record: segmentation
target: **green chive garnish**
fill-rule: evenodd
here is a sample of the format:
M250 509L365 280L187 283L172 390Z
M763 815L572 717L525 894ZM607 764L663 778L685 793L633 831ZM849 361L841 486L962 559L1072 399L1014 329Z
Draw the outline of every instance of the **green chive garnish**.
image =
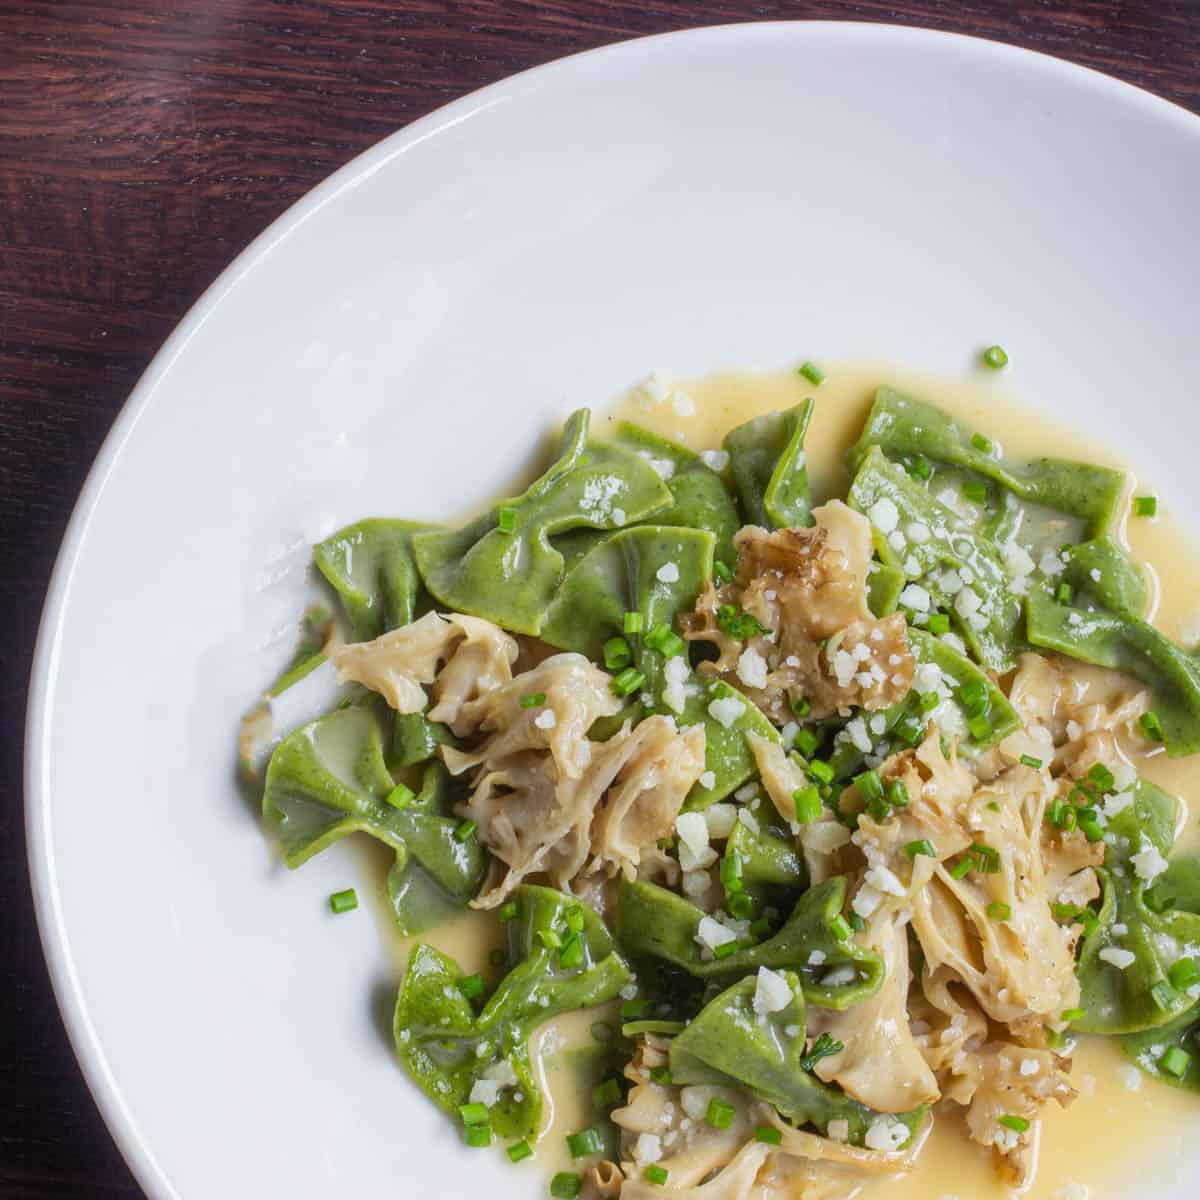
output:
M950 868L950 874L953 879L960 881L966 877L971 871L973 864L972 860L969 855L962 858Z
M488 1107L480 1103L468 1103L459 1107L460 1117L464 1125L469 1126L487 1124L490 1120L490 1113Z
M1064 582L1058 585L1055 595L1056 599L1059 604L1069 606L1072 602L1074 594L1073 590L1070 584Z
M1159 1065L1164 1072L1180 1080L1187 1071L1193 1057L1179 1046L1171 1046L1162 1056L1159 1060Z
M992 441L985 436L979 433L975 433L971 437L970 441L972 446L983 453L990 454L994 449Z
M832 1056L840 1053L845 1049L845 1045L842 1041L833 1039L828 1033L822 1033L816 1040L809 1052L799 1060L799 1065L803 1070L812 1071L818 1061L826 1057Z
M819 738L810 729L804 728L799 730L795 738L794 744L797 750L806 758L811 758L819 744Z
M986 844L974 843L970 848L969 852L976 860L980 873L987 874L992 874L1000 872L1000 856L998 850Z
M849 940L853 932L851 926L844 916L837 914L829 920L829 928L831 932L838 941L844 941Z
M868 804L873 800L883 799L884 793L883 784L877 771L869 770L857 776L854 781L858 788L860 794Z
M797 822L804 824L810 823L819 819L822 809L821 799L817 788L810 784L794 791L793 798Z
M1011 919L1012 913L1011 907L1007 903L999 901L994 901L989 903L986 909L987 914L990 919L1002 922L1006 922Z
M338 915L358 908L358 899L355 889L351 888L332 894L329 898L330 909Z
M550 1195L557 1200L576 1200L582 1189L582 1178L578 1173L560 1172L553 1177L550 1184Z
M1166 980L1159 980L1150 989L1150 996L1156 1007L1162 1011L1168 1011L1173 1005L1176 999L1174 990Z
M1041 770L1043 766L1043 760L1027 754L1023 754L1020 758L1020 762L1030 768L1036 770Z
M455 840L461 843L464 843L474 836L477 830L477 824L474 820L466 819L459 823L455 829L453 835Z
M1168 977L1172 985L1177 989L1182 990L1190 986L1200 978L1200 968L1193 958L1180 958L1168 969Z
M1155 712L1150 711L1139 717L1139 725L1143 733L1148 739L1156 741L1164 741L1164 734L1160 720Z
M1014 1114L1005 1114L999 1118L999 1123L1009 1129L1018 1133L1024 1133L1029 1129L1030 1125L1029 1120Z
M1154 517L1157 512L1157 498L1153 495L1141 496L1135 498L1133 507L1134 515L1140 517Z
M758 1142L771 1145L780 1145L782 1141L782 1132L778 1129L772 1126L761 1126L755 1129L755 1140Z
M714 958L718 960L722 960L732 956L741 948L735 940L731 940L723 943L716 947L713 951Z
M717 1129L724 1130L729 1128L735 1116L735 1109L727 1102L719 1098L714 1097L709 1103L705 1117L708 1124Z
M623 621L623 632L626 634L637 634L642 632L644 622L642 614L639 612L629 611L624 614Z
M820 759L811 759L808 763L807 769L809 774L823 784L828 784L833 780L834 770L830 764Z
M823 381L825 377L824 373L814 364L810 361L806 361L799 367L799 374L801 375L811 383L819 386Z
M981 481L967 481L962 486L962 494L967 500L980 504L986 504L988 497L988 489L987 484Z
M993 733L993 728L987 716L981 714L970 718L967 723L968 728L973 738L977 741L984 741Z
M713 566L713 574L719 583L729 583L734 577L734 573L730 566L721 560L715 560Z
M932 858L937 858L937 851L933 844L927 839L922 839L906 843L905 850L910 858L914 859L918 856L924 856Z
M720 877L723 887L729 892L738 892L744 890L744 885L742 877L742 864L740 856L735 852L728 852L723 856L720 866Z
M895 778L887 787L887 800L892 807L905 808L909 802L909 795L907 786L903 780Z
M1008 364L1009 358L1006 351L1000 345L993 345L986 348L982 353L981 358L984 365L994 370L999 370Z
M498 910L498 916L500 920L506 922L515 918L518 914L517 902L509 901L502 905Z
M462 978L458 984L459 989L468 1000L478 999L484 993L484 984L482 978L478 973Z
M667 1169L657 1165L648 1165L643 1172L643 1176L649 1183L660 1186L667 1183L669 1176L669 1172Z
M622 1099L622 1093L619 1081L615 1078L609 1077L594 1088L592 1094L593 1103L596 1108L602 1110L607 1110L621 1103Z
M618 696L625 697L642 688L645 683L645 676L634 668L630 667L623 670L611 680L611 688Z
M1061 1016L1064 1021L1070 1023L1074 1023L1084 1019L1086 1015L1086 1010L1082 1008L1073 1008L1063 1009Z
M498 509L498 521L499 529L503 532L511 532L515 529L516 509L510 506L505 506Z
M600 1152L603 1147L602 1139L598 1130L593 1127L589 1128L567 1136L565 1140L570 1154L574 1158L584 1157Z
M465 1134L467 1145L473 1148L484 1148L491 1145L493 1133L490 1123L468 1124Z
M727 898L727 906L732 916L738 919L749 919L754 913L756 907L754 899L751 895L743 891L734 893Z
M928 480L932 474L932 467L928 460L923 455L915 455L906 461L905 466L909 475L918 480Z
M805 718L811 710L811 705L808 699L801 697L799 698L792 698L790 706L793 713L799 720Z
M950 622L948 614L938 612L931 615L928 624L929 631L936 635L941 635L947 633L950 628Z
M603 660L606 668L611 671L619 670L629 665L632 660L632 652L630 647L623 637L614 637L605 642L603 648Z
M545 693L540 692L523 695L519 700L519 704L521 708L528 709L540 706L544 704L546 700Z
M571 969L581 966L584 960L584 952L580 937L576 935L570 938L563 946L559 954L559 966L565 969Z
M512 1163L517 1163L533 1155L533 1150L528 1141L522 1140L507 1147L506 1153Z
M622 1020L626 1022L638 1020L645 1017L649 1011L649 1000L643 997L637 997L625 1001L621 1006L620 1013Z
M866 927L866 922L860 915L852 911L848 915L848 920L851 927L855 932L862 932Z

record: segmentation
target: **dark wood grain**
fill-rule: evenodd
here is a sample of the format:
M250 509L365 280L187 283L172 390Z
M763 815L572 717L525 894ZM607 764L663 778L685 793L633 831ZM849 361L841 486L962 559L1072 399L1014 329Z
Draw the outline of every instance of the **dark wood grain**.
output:
M560 56L636 35L735 20L833 18L918 24L1008 41L1096 67L1200 111L1200 0L1023 0L910 0L906 3L738 3L731 0L557 0L552 2L231 0L0 1L0 562L0 601L8 640L0 681L0 1052L0 1196L31 1200L140 1196L98 1118L67 1044L51 996L32 917L23 846L21 750L26 684L40 606L59 539L88 466L118 409L155 350L190 304L239 250L300 195L352 156L388 133L469 90Z

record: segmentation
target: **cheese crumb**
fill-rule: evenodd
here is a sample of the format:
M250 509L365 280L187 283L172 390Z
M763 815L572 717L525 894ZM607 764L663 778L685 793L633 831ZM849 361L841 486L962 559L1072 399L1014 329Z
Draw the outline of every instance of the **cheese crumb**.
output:
M896 506L892 500L886 497L880 497L867 511L867 516L874 526L886 535L895 530L898 523L899 515Z
M733 696L713 700L708 706L707 712L726 729L731 728L742 715L744 711L744 703L739 699Z
M827 1135L831 1141L843 1143L848 1142L849 1138L849 1121L845 1119L836 1119L828 1122L827 1129Z
M700 774L698 781L703 788L710 790L715 787L716 781L715 771L710 770L706 770Z
M634 1157L637 1162L644 1164L651 1164L657 1162L662 1157L662 1145L660 1136L648 1133L641 1133L634 1146Z
M1099 959L1121 970L1125 970L1136 961L1136 955L1131 951L1118 947L1110 946L1101 950L1098 955Z
M883 893L898 897L906 896L906 889L898 877L888 867L880 865L869 868L864 877L865 883Z
M729 461L729 454L721 450L706 450L701 453L701 457L706 466L712 470L719 473L724 471L728 465Z
M761 965L758 972L753 1002L754 1011L761 1016L781 1011L793 1001L792 989L784 975Z
M673 562L667 562L660 566L656 573L656 577L659 581L667 583L677 582L680 577L679 567Z
M901 1122L885 1117L880 1117L873 1121L865 1136L865 1144L869 1149L881 1151L895 1151L909 1139L909 1131Z
M534 718L534 725L538 728L544 730L549 730L555 728L557 724L557 718L553 710L545 709Z
M914 583L910 583L902 591L899 596L899 604L919 612L929 611L931 601L930 593L923 587Z
M738 660L737 667L737 676L746 686L760 689L765 688L767 681L767 661L754 647L750 647L743 651Z
M1131 856L1130 860L1134 867L1136 875L1141 879L1148 882L1154 880L1167 869L1167 861L1157 848L1143 838L1142 846L1139 852Z
M700 920L695 938L699 944L709 950L714 950L720 946L736 940L735 933L715 919L706 915Z
M738 819L738 810L733 804L720 802L709 805L702 813L707 825L709 837L718 839L728 837L732 831ZM704 784L704 778L702 774L700 783ZM703 786L712 786L710 783Z

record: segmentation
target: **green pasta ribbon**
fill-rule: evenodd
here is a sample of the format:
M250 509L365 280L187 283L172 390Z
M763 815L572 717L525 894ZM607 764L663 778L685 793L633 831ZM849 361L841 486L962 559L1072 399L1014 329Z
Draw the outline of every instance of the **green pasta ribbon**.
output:
M617 428L613 443L650 461L670 464L670 470L665 480L674 500L669 508L654 515L654 524L704 530L714 534L716 557L729 564L735 561L734 537L741 525L737 509L720 475L707 466L698 454L685 447L631 423L623 422Z
M1105 867L1098 869L1102 886L1102 900L1095 927L1082 941L1077 971L1085 1016L1073 1024L1085 1032L1112 1034L1134 1033L1167 1024L1195 1003L1185 990L1175 988L1169 980L1172 966L1200 942L1200 916L1183 911L1154 912L1145 901L1146 883L1137 875L1132 857L1150 847L1166 857L1173 843L1177 807L1174 798L1147 781L1139 780L1133 789L1134 801L1107 822ZM1134 960L1126 967L1101 959L1101 952L1112 947L1132 953ZM1125 926L1125 933L1114 933L1114 926Z
M792 528L813 525L812 506L805 459L804 439L814 406L810 397L790 410L759 415L726 434L723 444L730 457L730 471L738 493L745 523L769 528Z
M484 872L484 854L476 838L455 837L460 822L449 816L448 779L440 762L427 767L420 791L400 808L387 801L397 786L384 761L379 721L372 705L340 709L300 728L282 740L269 761L263 800L263 814L278 833L285 863L294 869L347 834L363 832L388 845L397 855L387 882L397 920L405 933L415 932L423 914L433 920L450 906L459 907L476 894ZM440 893L445 904L434 904Z
M909 397L886 385L878 389L863 431L847 455L853 471L857 472L874 446L893 459L920 456L973 472L997 484L1020 499L1064 512L1081 520L1090 539L1107 533L1118 523L1126 481L1125 473L1091 464L1047 458L1039 459L1020 467L1009 464L989 450L974 444L971 435L960 423L933 405Z
M1034 646L1059 652L1073 658L1130 674L1144 682L1154 692L1156 713L1162 728L1168 754L1174 758L1200 751L1200 664L1145 621L1102 610L1089 611L1058 603L1047 585L1032 588L1026 603L1027 638Z
M862 1147L869 1127L881 1115L850 1098L836 1087L824 1083L803 1065L807 1030L805 992L794 971L781 972L793 994L786 1007L766 1015L755 1011L756 976L744 978L718 995L672 1040L668 1060L673 1083L723 1085L739 1088L774 1106L783 1118L798 1126L812 1125L825 1135L832 1120L846 1121L849 1143ZM908 1129L910 1138L923 1123L928 1110L925 1106L893 1117Z
M619 944L632 957L663 959L700 978L719 978L744 974L761 966L796 971L808 1002L841 1011L873 995L883 983L884 967L880 955L848 938L839 938L832 924L845 905L846 878L834 877L803 893L780 931L760 944L743 943L736 952L724 958L704 960L696 938L704 912L677 894L650 882L621 880L616 930ZM831 973L843 974L842 968L849 968L853 975L844 982L825 983ZM818 951L819 966L810 962L814 951Z
M641 521L669 507L674 497L648 461L619 447L588 442L589 412L580 409L567 420L558 460L520 496L501 503L475 521L456 531L430 531L414 534L413 543L418 568L428 590L447 608L492 620L509 631L535 636L541 634L546 612L565 573L564 554L553 545L551 537L577 529L612 530Z
M525 885L512 894L517 911L508 924L508 971L478 1013L460 987L465 975L453 959L427 944L419 944L413 952L398 995L393 1024L397 1054L416 1083L441 1108L452 1115L468 1101L474 1084L505 1059L517 1081L502 1092L489 1114L493 1130L502 1137L530 1137L539 1130L544 1099L530 1060L528 1038L539 1025L563 1013L594 1007L613 999L633 977L598 916L586 905L552 889Z
M920 579L936 603L949 607L962 638L989 669L1001 673L1014 667L1020 606L1008 589L1007 574L993 545L978 535L961 516L936 500L926 489L911 479L903 468L889 461L876 445L867 450L849 491L850 506L869 516L876 503L888 500L895 508L901 530L912 524L922 525L930 532L927 541L909 541L905 550L898 553L876 529L876 549L885 566L895 569L903 563L915 565L915 572L904 566L906 576ZM950 568L961 575L965 569L970 575L969 585L979 597L984 624L978 628L962 616L942 581L942 570Z
M383 633L410 623L414 618L421 585L413 550L413 535L435 528L427 524L387 518L373 518L357 522L339 530L314 548L313 563L336 591L356 641L369 641Z

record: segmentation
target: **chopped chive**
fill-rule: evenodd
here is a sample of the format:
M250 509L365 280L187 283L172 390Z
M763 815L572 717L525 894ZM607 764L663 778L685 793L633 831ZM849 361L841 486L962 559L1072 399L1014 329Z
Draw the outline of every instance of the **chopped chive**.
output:
M960 881L966 877L970 872L973 866L972 859L968 856L964 856L950 868L950 874L953 879Z
M897 737L911 747L915 747L925 737L926 727L919 717L913 714L906 714L895 725L893 731ZM930 693L922 697L920 706L923 711L929 711L939 703L937 695Z
M810 823L819 819L822 809L821 799L817 788L810 784L796 790L793 794L793 799L797 821L802 824Z
M1005 1114L999 1118L999 1123L1009 1129L1018 1133L1024 1133L1029 1129L1030 1123L1028 1119L1012 1114Z
M506 952L499 948L494 948L489 953L488 959L490 964L494 967L500 967L506 962L507 956Z
M734 574L730 566L721 560L715 560L713 566L713 576L721 583L728 583L734 578Z
M498 521L499 529L503 532L511 532L515 529L516 511L515 507L509 506L503 506L498 511Z
M1066 1022L1073 1023L1083 1020L1086 1016L1086 1010L1080 1007L1064 1009L1061 1014L1062 1019Z
M986 483L974 480L965 482L962 486L962 494L968 500L980 504L986 504L988 497L988 487Z
M556 930L550 929L542 929L537 932L538 938L546 948L553 949L561 949L563 945L563 938Z
M612 689L618 696L625 697L642 688L645 682L645 676L635 668L628 667L612 678L611 685Z
M738 951L740 947L736 941L731 940L723 943L713 949L713 954L715 959L720 960L730 957Z
M913 455L906 463L906 469L910 476L919 480L928 480L932 474L932 467L928 460L923 455Z
M887 799L890 805L897 808L906 808L909 802L909 795L907 786L903 780L895 778L887 787Z
M403 783L399 783L387 794L386 801L391 807L399 810L404 808L416 798L414 791Z
M1181 1079L1187 1071L1193 1057L1179 1046L1171 1046L1162 1056L1159 1060L1159 1065L1164 1072L1176 1078Z
M661 642L657 648L666 658L672 658L682 655L686 648L686 643L683 638L673 631L669 631L667 635Z
M493 1133L490 1123L479 1123L466 1126L465 1137L468 1146L474 1148L484 1148L491 1145Z
M994 448L992 441L988 438L980 433L974 433L971 437L970 441L972 446L983 453L990 454Z
M598 1153L603 1149L603 1142L598 1129L590 1127L581 1131L567 1136L565 1140L570 1154L574 1158L579 1158Z
M1031 755L1024 754L1019 758L1022 764L1035 770L1041 770L1043 766L1043 761Z
M643 628L643 615L639 612L629 611L624 613L623 622L623 632L626 634L636 634L641 632Z
M1057 602L1062 605L1071 605L1074 596L1074 592L1070 584L1063 582L1058 585L1055 594Z
M735 1116L735 1109L727 1102L719 1098L714 1097L709 1104L705 1116L707 1123L717 1129L724 1130L729 1128Z
M464 843L474 836L477 830L477 824L474 820L466 819L459 823L456 827L453 834L455 840L461 843Z
M986 911L987 915L990 919L1002 922L1010 921L1012 914L1011 908L1007 903L999 901L993 901L987 905Z
M546 696L544 692L528 693L519 699L519 706L524 709L530 709L545 704Z
M993 733L993 727L987 716L981 714L972 717L967 721L968 730L976 741L986 740Z
M837 914L829 920L829 927L830 931L838 941L845 941L850 939L853 931L849 923L844 916L840 914Z
M1200 978L1200 970L1194 958L1180 958L1168 969L1168 977L1172 985L1176 988L1182 990L1190 986Z
M621 1006L620 1013L622 1021L628 1022L643 1018L649 1013L649 1001L643 997L636 997L625 1001Z
M652 1081L661 1086L671 1086L672 1082L672 1078L669 1068L665 1067L655 1067L650 1070L649 1074Z
M752 614L742 611L734 604L723 604L718 607L718 627L732 638L744 640L766 632L766 628Z
M582 1189L582 1178L578 1173L560 1172L553 1177L550 1184L550 1195L557 1200L576 1200Z
M511 1162L517 1163L533 1155L533 1149L525 1139L507 1146L506 1152Z
M962 707L972 715L984 712L988 704L988 697L986 685L980 679L972 679L962 685L958 692L957 697Z
M469 1126L487 1124L490 1120L490 1113L488 1107L480 1103L468 1103L459 1107L459 1114L464 1125Z
M727 904L730 914L737 919L749 919L754 913L756 907L754 899L750 894L743 891L734 893L728 897Z
M603 660L606 668L611 671L619 670L629 665L632 660L632 651L627 641L622 637L614 637L605 642L603 648Z
M1095 763L1088 772L1088 779L1096 783L1102 792L1106 792L1113 788L1115 779L1111 771L1102 763Z
M1079 818L1078 823L1079 828L1084 834L1089 843L1096 844L1103 840L1104 832L1098 821L1094 816Z
M1156 1007L1162 1011L1168 1011L1173 1005L1176 998L1174 990L1166 980L1159 980L1150 989L1150 996Z
M579 936L575 935L566 942L560 951L558 961L561 968L572 969L582 965L584 961L584 954L582 942Z
M745 889L742 877L742 864L740 856L735 852L728 852L723 856L720 866L720 877L723 887L729 892L739 892Z
M798 719L802 719L806 717L811 710L811 704L807 698L800 697L791 699L790 707L793 713Z
M1081 915L1081 910L1078 906L1067 903L1057 902L1051 905L1053 917L1057 920L1067 922L1073 922Z
M484 993L484 984L481 976L477 973L460 979L458 983L459 989L468 1000L478 999Z
M937 858L937 851L933 844L927 839L920 839L906 844L905 849L910 858L914 859L918 856L924 856L932 858Z
M1164 734L1159 717L1155 712L1150 711L1143 714L1139 719L1139 725L1144 735L1151 740L1164 741Z
M857 776L854 781L863 799L869 804L873 801L883 800L884 796L883 784L877 771L869 770Z
M660 1186L666 1184L669 1177L669 1170L655 1164L646 1166L643 1172L643 1176L649 1183Z
M848 914L848 921L852 929L856 932L862 932L866 927L866 922L858 913L852 912Z
M823 784L828 784L833 780L834 770L830 764L820 759L811 759L808 763L807 769L809 774Z
M948 614L940 612L936 612L930 616L928 627L931 633L937 635L941 635L949 632L950 626L950 620Z
M814 364L810 361L806 361L799 367L799 374L815 386L819 386L825 378L824 373Z
M607 1110L621 1103L623 1097L619 1081L615 1078L609 1077L593 1088L592 1095L593 1104L597 1109Z
M822 1033L816 1040L809 1052L799 1060L799 1065L803 1070L812 1071L818 1061L826 1057L832 1056L840 1053L845 1049L845 1045L842 1041L833 1039L829 1033Z
M506 922L515 918L518 914L518 908L517 903L513 901L509 901L502 905L498 910L498 916L500 920Z
M755 1129L755 1140L758 1142L771 1145L780 1145L782 1141L782 1133L779 1129L772 1126L761 1126Z
M1006 351L1000 345L993 345L986 348L982 353L981 357L983 364L992 369L997 370L1001 369L1008 364L1009 358Z
M611 1025L605 1022L595 1022L590 1027L590 1032L593 1039L599 1043L606 1043L613 1040L615 1033Z
M797 750L806 758L811 758L819 744L819 738L809 729L803 728L798 731L794 743Z
M355 889L351 888L332 894L329 898L330 908L335 914L339 914L354 910L358 907L358 899Z
M1152 517L1156 516L1157 510L1157 498L1153 495L1141 496L1135 498L1133 507L1134 515L1140 517Z
M993 874L1000 872L1000 855L997 849L988 845L980 843L973 843L968 852L976 859L980 873L987 874Z

